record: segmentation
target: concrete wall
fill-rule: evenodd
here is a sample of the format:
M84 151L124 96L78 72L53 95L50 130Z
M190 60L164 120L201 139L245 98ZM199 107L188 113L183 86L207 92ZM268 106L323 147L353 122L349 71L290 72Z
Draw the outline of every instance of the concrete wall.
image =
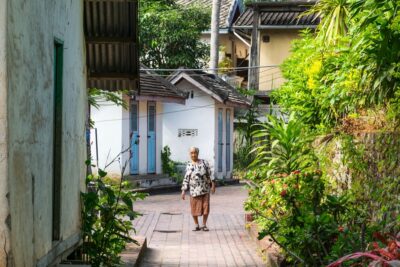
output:
M233 34L231 33L227 33L229 34L220 34L219 39L220 46L224 46L226 50L224 51L228 54L231 54L234 63L236 58L245 58L248 53L249 53L250 49L249 47L240 40ZM210 44L210 40L211 36L207 33L203 33L201 37L201 40L208 44Z
M129 144L123 144L123 120L124 111L123 107L114 104L110 102L99 102L101 108L97 109L91 106L91 118L95 124L94 126L97 130L97 141L98 151L96 152L96 140L92 130L91 139L91 150L93 163L97 164L96 153L99 156L98 161L98 167L109 172L110 175L119 177L121 173L121 168L120 163L126 162L121 158L121 161L116 161L110 165L111 161L117 157L119 153L129 147ZM129 113L128 115L128 119L124 118L129 128ZM105 169L108 164L109 166Z
M7 1L0 1L0 247L6 249L0 249L0 266L7 266L7 253L9 253L10 240L9 229L7 226L6 220L9 214L8 201L7 197L8 193L8 183L7 160L7 79L6 50L6 13L7 9L6 7Z
M130 155L129 151L130 143L130 115L129 111L117 106L110 102L101 102L100 109L91 108L91 117L95 124L97 131L98 153L99 167L103 169L113 159L122 151L127 151L121 155L120 160L108 166L106 170L110 176L120 177L121 171L121 166L127 163L127 167L124 174L126 175L130 173L129 162ZM139 101L139 133L140 137L139 148L139 174L147 174L147 111L148 101ZM162 174L161 151L163 147L162 138L163 103L157 101L156 108L156 174ZM96 163L96 141L92 132L92 142L91 147L93 162ZM129 98L124 99L129 103Z
M260 66L280 65L290 54L291 43L294 39L298 38L298 30L261 30L261 38L263 35L267 35L270 37L270 41L266 43L260 41ZM260 69L259 90L269 90L278 88L284 81L281 73L279 68L264 68Z
M185 162L190 160L189 150L192 145L200 148L200 158L209 161L210 165L214 166L215 162L214 144L215 136L215 103L214 99L185 80L181 80L177 85L177 87L185 91L194 91L194 97L187 99L185 105L173 104L164 104L163 137L163 143L171 148L171 158L176 161ZM178 137L178 129L198 129L198 136L188 136Z
M223 155L223 172L217 173L217 147L218 141L217 137L218 125L218 109L222 107L224 116L223 122L224 126L223 131L223 142L225 143L226 132L225 123L226 112L227 106L222 104L217 104L215 100L207 94L199 89L186 80L182 80L175 85L183 91L194 91L194 97L186 100L186 106L175 104L165 104L164 109L165 113L163 123L163 143L171 148L171 158L175 161L186 162L190 160L189 150L191 146L197 146L200 150L200 158L207 160L210 164L217 178L223 178L230 177L231 173L226 173L225 164L225 145ZM178 133L179 129L198 129L198 136L188 136L178 137ZM231 129L233 129L233 109L231 108ZM233 161L233 151L230 156ZM231 143L234 143L232 138Z
M8 170L10 197L11 225L11 250L10 258L12 266L25 266L46 265L52 262L61 253L75 244L79 240L80 224L80 192L83 188L85 169L84 162L86 158L85 137L86 91L85 54L83 28L83 1L23 0L7 1L7 50L8 92ZM53 148L54 102L54 38L64 41L63 84L63 110L61 200L61 241L52 241Z

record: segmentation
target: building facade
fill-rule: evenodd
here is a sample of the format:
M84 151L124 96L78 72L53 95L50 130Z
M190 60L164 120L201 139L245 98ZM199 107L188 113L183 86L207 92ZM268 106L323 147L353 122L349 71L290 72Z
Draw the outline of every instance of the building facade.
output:
M73 249L80 242L80 193L84 188L86 150L85 149L85 118L87 102L86 91L85 42L83 28L83 1L64 1L14 0L0 2L0 199L0 266L48 266Z
M246 98L241 95L231 86L217 76L200 71L188 71L183 69L169 77L170 81L181 90L187 93L189 97L186 101L185 106L179 106L175 104L165 104L164 108L163 131L163 143L169 146L171 150L171 157L174 161L183 162L190 161L189 152L190 147L194 146L199 148L200 152L200 158L207 160L210 164L214 176L218 179L228 179L232 178L233 165L233 132L234 112L235 108L248 108L249 102Z

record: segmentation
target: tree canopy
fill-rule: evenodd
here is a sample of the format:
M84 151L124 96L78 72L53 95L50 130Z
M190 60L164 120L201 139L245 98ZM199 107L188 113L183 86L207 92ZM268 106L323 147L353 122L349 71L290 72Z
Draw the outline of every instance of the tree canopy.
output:
M184 6L176 4L174 0L140 0L140 11L139 15L141 55L141 62L147 66L153 68L178 68L182 66L192 68L201 68L208 62L209 52L209 46L200 40L202 32L209 29L210 23L210 10L202 6Z

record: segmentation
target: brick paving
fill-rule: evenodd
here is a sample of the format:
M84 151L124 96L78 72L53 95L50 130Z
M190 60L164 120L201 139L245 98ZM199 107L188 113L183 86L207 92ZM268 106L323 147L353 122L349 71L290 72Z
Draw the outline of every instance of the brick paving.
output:
M141 217L135 220L134 224L138 235L147 236L148 249L142 263L143 267L161 266L165 267L190 266L216 266L265 266L257 252L257 248L254 242L250 238L245 229L243 203L247 195L246 190L241 186L227 186L217 188L217 193L211 196L211 211L207 224L210 232L192 232L194 224L190 215L189 204L189 197L185 201L181 201L179 192L159 195L149 196L146 200L137 202L134 209L142 213Z

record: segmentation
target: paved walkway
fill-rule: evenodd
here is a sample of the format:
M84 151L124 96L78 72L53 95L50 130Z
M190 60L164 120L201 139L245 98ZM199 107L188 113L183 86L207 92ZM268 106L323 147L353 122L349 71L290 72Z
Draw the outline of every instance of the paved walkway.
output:
M138 235L147 236L148 244L148 249L142 263L142 267L155 266L226 266L265 266L257 253L257 248L246 232L244 222L243 202L246 197L246 191L240 186L217 187L217 193L211 196L211 213L207 224L210 230L209 232L192 232L193 224L189 209L189 198L182 202L179 192L160 195L150 196L145 200L136 203L134 209L144 214L134 222Z

